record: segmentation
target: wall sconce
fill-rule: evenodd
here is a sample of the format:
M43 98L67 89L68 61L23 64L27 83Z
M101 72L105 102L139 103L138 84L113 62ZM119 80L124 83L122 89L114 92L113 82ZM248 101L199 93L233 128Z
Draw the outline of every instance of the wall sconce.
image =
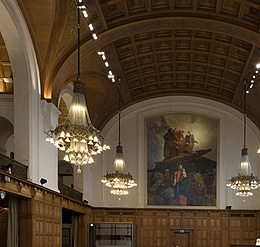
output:
M3 191L0 191L1 200L2 199L4 199L6 195L6 192L2 190Z

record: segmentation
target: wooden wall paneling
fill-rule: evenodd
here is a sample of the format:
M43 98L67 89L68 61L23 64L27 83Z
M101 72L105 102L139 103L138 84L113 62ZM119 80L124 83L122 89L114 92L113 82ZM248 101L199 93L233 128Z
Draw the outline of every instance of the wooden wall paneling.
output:
M44 235L44 211L43 198L43 194L41 190L36 190L35 196L32 200L32 226L33 224L32 233L32 242L33 246L44 246L45 242Z
M44 204L43 202L44 210L44 232L45 246L54 246L53 239L53 219L55 218L52 199L52 194L48 193L44 193Z
M93 210L93 222L106 222L106 210L102 209L103 210L98 209L94 209L96 210Z
M244 218L242 218L242 222L243 240L243 244L252 245L254 245L257 237L258 237L256 234L257 225L257 221L255 215L253 214L243 214Z
M242 244L242 240L241 231L237 229L238 230L229 230L229 241L230 245Z
M144 228L148 228L152 227L153 229L154 225L154 211L143 211L142 220L142 227Z
M155 226L156 232L155 230L156 240L156 246L168 246L169 241L170 237L169 228L169 212L168 210L166 211L159 211L155 213L155 222L156 228Z
M195 246L201 247L206 246L207 243L208 245L208 216L207 212L201 211L197 212L196 213L196 230L194 235L195 237Z
M176 210L177 211L170 211L169 214L169 227L172 229L180 229L181 227L181 215L180 211Z
M6 208L0 208L0 241L1 239L0 243L0 247L6 247L7 241L7 232L8 216L8 212L10 211Z
M260 211L257 211L256 214L256 229L255 229L257 237L260 237Z
M160 247L164 247L169 246L168 243L167 239L167 235L168 229L165 227L158 227L154 230L155 232L155 244L156 242L155 246Z
M154 244L155 233L154 235L154 228L142 228L139 232L139 245L137 246L148 247L152 247L156 246Z
M19 198L18 209L19 221L18 225L19 229L19 246L22 247L31 247L32 245L32 232L33 234L32 227L32 200L27 198Z
M194 215L195 217L194 211L185 211L181 213L183 214L182 215L181 228L184 229L193 229L194 227L194 219L195 221Z
M85 213L87 214L79 214L78 217L78 234L77 238L78 242L78 246L87 246L88 240L88 225L90 222L90 217L89 213Z
M208 246L210 245L206 245L208 244L207 235L208 237L208 232L207 228L203 229L198 229L200 228L196 229L195 238L195 246L200 247Z
M167 212L161 211L160 211L156 213L155 218L156 228L167 228L168 226L168 212L166 211Z
M34 214L33 220L36 227L32 229L35 242L33 246L55 247L60 247L61 245L62 233L61 229L62 225L62 212L61 205L59 196L58 196L51 192L42 190L38 190L35 195L33 199L33 216Z
M234 212L235 213L230 213L229 222L229 239L230 244L237 244L254 245L255 243L256 238L258 237L257 232L257 227L258 222L257 219L257 215L253 212L249 214L248 213Z
M209 216L210 217L208 221L209 221L209 242L210 246L215 247L221 247L223 246L222 239L222 230L221 225L222 222L221 215L218 215L210 213Z
M60 196L54 194L52 197L53 207L53 216L54 214L53 220L53 230L54 246L61 246L62 244L62 216L61 203Z
M127 210L122 210L121 214L122 218L122 222L131 222L135 224L137 223L136 220L135 214L134 214L133 210L125 211Z
M80 202L74 201L55 192L27 181L20 182L16 177L11 177L11 182L7 184L3 180L0 175L0 188L5 190L9 193L18 196L19 200L19 247L61 247L62 243L61 237L62 221L62 208L73 211L78 214L78 242L80 247L87 247L87 242L88 224L91 222L132 222L136 224L138 228L138 246L147 247L162 247L170 246L176 239L179 245L188 243L192 246L201 247L228 247L232 244L241 245L254 245L256 238L260 236L260 210L205 210L201 209L197 210L187 209L153 209L149 208L139 209L127 209L95 208L91 207ZM179 231L184 229L184 233Z
M108 212L107 218L107 222L121 222L121 215L120 217L119 212ZM119 213L118 214L118 215L115 214ZM114 214L111 214L112 213Z

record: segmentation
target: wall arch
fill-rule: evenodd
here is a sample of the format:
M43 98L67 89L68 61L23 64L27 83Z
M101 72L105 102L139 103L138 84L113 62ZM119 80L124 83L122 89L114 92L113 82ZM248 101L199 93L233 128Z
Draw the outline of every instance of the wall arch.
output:
M260 203L258 199L259 191L255 191L253 198L248 198L246 204L241 204L241 199L235 196L234 191L226 187L226 183L227 179L236 173L241 156L241 150L243 146L243 114L237 110L222 103L207 99L197 97L181 96L169 96L156 98L144 101L131 106L121 111L121 142L124 149L124 156L127 168L136 179L138 186L129 191L128 199L122 199L118 202L116 197L110 194L108 189L96 183L105 173L111 171L113 162L115 158L115 150L118 140L118 116L114 116L106 125L102 131L102 135L108 139L107 143L111 146L111 150L104 152L101 157L97 156L95 163L100 164L101 162L102 166L95 165L89 176L93 179L89 181L88 187L100 188L100 193L96 193L88 196L89 199L93 201L92 205L99 206L104 204L106 207L123 205L126 207L146 207L153 208L148 205L146 200L147 194L146 190L147 176L146 129L145 120L150 117L155 116L173 113L185 113L196 114L213 118L219 121L218 147L217 162L218 171L217 186L217 203L215 208L224 209L226 205L232 205L232 208L258 208ZM249 156L252 167L255 174L259 175L258 163L260 161L256 152L259 141L259 130L253 122L248 119L247 124L247 146L249 150Z

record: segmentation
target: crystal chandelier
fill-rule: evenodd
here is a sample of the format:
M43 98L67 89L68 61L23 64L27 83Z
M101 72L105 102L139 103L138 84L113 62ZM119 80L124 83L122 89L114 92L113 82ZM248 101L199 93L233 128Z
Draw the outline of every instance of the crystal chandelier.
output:
M86 103L84 92L84 86L80 79L80 9L82 9L82 3L79 1L77 6L78 10L78 56L78 74L77 79L73 82L74 88L74 93L71 105L69 111L68 115L64 123L60 124L53 130L48 130L46 141L51 143L60 150L65 152L64 160L73 164L77 166L77 172L81 174L81 166L94 163L93 156L101 153L103 150L110 149L109 145L104 144L104 138L101 136L100 131L93 127L91 122Z
M245 197L252 196L253 194L252 190L256 189L260 186L257 175L255 176L252 170L249 160L248 154L248 150L246 147L246 81L244 84L245 91L244 92L244 143L242 151L242 155L238 170L237 175L228 179L227 186L232 188L233 189L237 190L236 195L236 196Z
M120 108L120 78L118 81L119 107L119 140L118 145L116 148L116 158L113 165L113 170L111 173L107 173L101 181L103 183L107 186L111 188L111 193L115 195L121 196L124 195L128 195L128 191L127 189L137 186L133 177L130 173L126 171L126 166L125 162L123 158L123 147L121 146L120 137L120 117L121 113Z

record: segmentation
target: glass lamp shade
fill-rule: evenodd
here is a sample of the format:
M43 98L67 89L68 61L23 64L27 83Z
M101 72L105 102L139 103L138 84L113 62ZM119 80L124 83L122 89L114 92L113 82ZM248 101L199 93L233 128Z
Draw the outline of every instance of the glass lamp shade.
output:
M103 143L104 139L101 135L99 130L95 129L91 123L87 108L84 93L84 87L82 83L77 79L74 83L74 94L67 118L62 124L58 125L54 131L51 131L51 135L47 136L46 141L54 144L54 146L60 150L65 152L64 160L73 164L77 166L77 172L80 173L82 165L95 163L94 162L93 156L99 154L103 151L110 148L109 146Z
M242 176L249 176L253 173L250 163L248 155L248 150L247 148L243 148L242 150L242 154L240 164L238 170L238 172L236 172Z
M116 158L113 165L113 169L114 171L118 171L120 173L125 173L126 171L126 166L125 162L123 158L123 150L122 145L121 147L120 145L116 147Z

